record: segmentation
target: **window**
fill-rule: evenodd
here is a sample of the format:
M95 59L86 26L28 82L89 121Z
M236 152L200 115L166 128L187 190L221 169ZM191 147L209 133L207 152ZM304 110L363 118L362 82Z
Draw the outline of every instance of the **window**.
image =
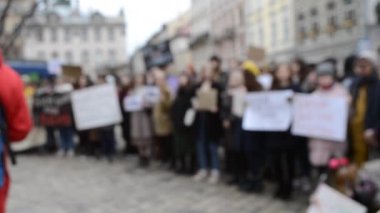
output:
M109 41L113 41L114 39L114 30L111 26L108 30L108 39Z
M109 56L109 61L111 65L115 65L116 61L117 61L116 54L114 50L109 50L109 51L108 55L109 54L108 58Z
M67 63L72 63L72 58L73 60L72 56L72 53L69 51L68 50L65 54L65 59Z
M276 45L277 39L277 26L274 20L271 25L272 29L271 41L273 46Z
M312 15L313 17L318 15L318 12L316 8L312 8L310 12L311 13L311 17Z
M352 21L354 24L356 21L356 15L354 10L351 10L347 12L346 15L346 20Z
M51 42L56 42L58 40L57 37L57 29L56 28L52 28L51 31Z
M82 63L86 63L89 62L89 52L85 50L83 51L82 51L81 55L81 59Z
M327 8L329 10L334 10L335 8L335 2L331 2L333 1L329 2L328 1Z
M347 4L351 4L352 2L352 0L344 0L344 3Z
M306 28L303 26L301 26L299 30L299 34L300 40L304 40L306 37Z
M64 38L66 42L70 42L71 38L71 32L69 28L66 28L64 34Z
M38 54L38 60L45 60L45 53L43 51L39 51Z
M95 39L96 41L100 41L101 39L101 29L98 27L96 27L94 32L95 34Z
M58 53L55 51L51 53L51 58L54 59L58 59L59 57Z
M318 23L316 21L314 24L313 22L312 29L313 35L314 37L318 37L318 36L320 32L320 28Z
M335 16L332 16L330 17L328 22L330 26L336 28L337 26L337 20Z
M283 31L284 41L288 41L289 39L289 19L287 18L285 18L283 22Z
M81 30L81 35L82 41L86 41L88 38L88 33L87 28L83 27Z
M44 32L42 28L37 28L36 31L36 35L37 41L42 42L44 41Z
M302 13L298 15L298 19L299 21L303 21L304 19L304 13L303 15Z

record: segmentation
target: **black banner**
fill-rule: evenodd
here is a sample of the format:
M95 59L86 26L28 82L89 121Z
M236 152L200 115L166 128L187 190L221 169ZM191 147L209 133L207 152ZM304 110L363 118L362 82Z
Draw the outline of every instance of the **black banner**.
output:
M150 45L146 47L143 49L145 65L146 65L146 69L148 70L154 67L158 67L167 65L173 62L173 56L171 52L170 46L170 42L168 40L157 45Z
M68 127L73 126L72 108L71 106L70 93L60 94L54 93L52 94L38 94L34 96L33 107L33 114L35 122L35 125L39 126L52 127Z

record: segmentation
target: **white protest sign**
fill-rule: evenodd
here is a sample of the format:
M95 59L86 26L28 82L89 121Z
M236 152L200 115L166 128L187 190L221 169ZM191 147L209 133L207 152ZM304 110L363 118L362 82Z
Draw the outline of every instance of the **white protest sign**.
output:
M325 184L321 184L317 189L317 190L313 197L314 203L308 208L307 213L362 213L367 213L367 208L344 195L330 187Z
M132 95L124 98L123 104L124 106L124 110L128 112L132 112L141 111L143 108L144 107L143 103L143 97L138 95Z
M119 123L122 121L120 106L117 94L116 86L113 84L105 84L103 85L95 86L73 92L71 97L75 121L78 130L84 130L102 127Z
M292 127L292 133L295 135L330 140L338 142L345 142L346 137L348 114L348 103L345 97L334 97L314 95L309 95L297 94L294 98L294 119Z
M254 93L250 93L246 96L247 106L244 113L243 122L243 129L249 131L286 131L289 129L292 119L292 110L291 106L289 102L289 98L293 95L293 91L287 90L286 91L264 92Z
M147 86L143 88L145 89L144 90L145 100L146 101L149 103L154 104L158 102L159 102L160 98L160 89L158 87L154 86Z

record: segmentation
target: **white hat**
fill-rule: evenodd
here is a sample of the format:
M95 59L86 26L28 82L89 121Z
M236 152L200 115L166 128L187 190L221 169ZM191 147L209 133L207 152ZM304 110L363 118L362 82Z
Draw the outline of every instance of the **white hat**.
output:
M372 63L374 66L377 65L378 61L377 55L374 51L367 50L359 52L358 56L357 54L358 59L365 59Z

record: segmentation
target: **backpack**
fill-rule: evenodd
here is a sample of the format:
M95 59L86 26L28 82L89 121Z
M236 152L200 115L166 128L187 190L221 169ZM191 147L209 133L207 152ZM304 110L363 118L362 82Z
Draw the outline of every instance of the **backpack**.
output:
M7 150L10 157L11 161L13 165L16 165L16 159L14 154L10 147L10 145L8 141L6 136L7 128L5 116L5 114L2 108L0 108L0 188L4 185L6 173L5 156L6 150Z

